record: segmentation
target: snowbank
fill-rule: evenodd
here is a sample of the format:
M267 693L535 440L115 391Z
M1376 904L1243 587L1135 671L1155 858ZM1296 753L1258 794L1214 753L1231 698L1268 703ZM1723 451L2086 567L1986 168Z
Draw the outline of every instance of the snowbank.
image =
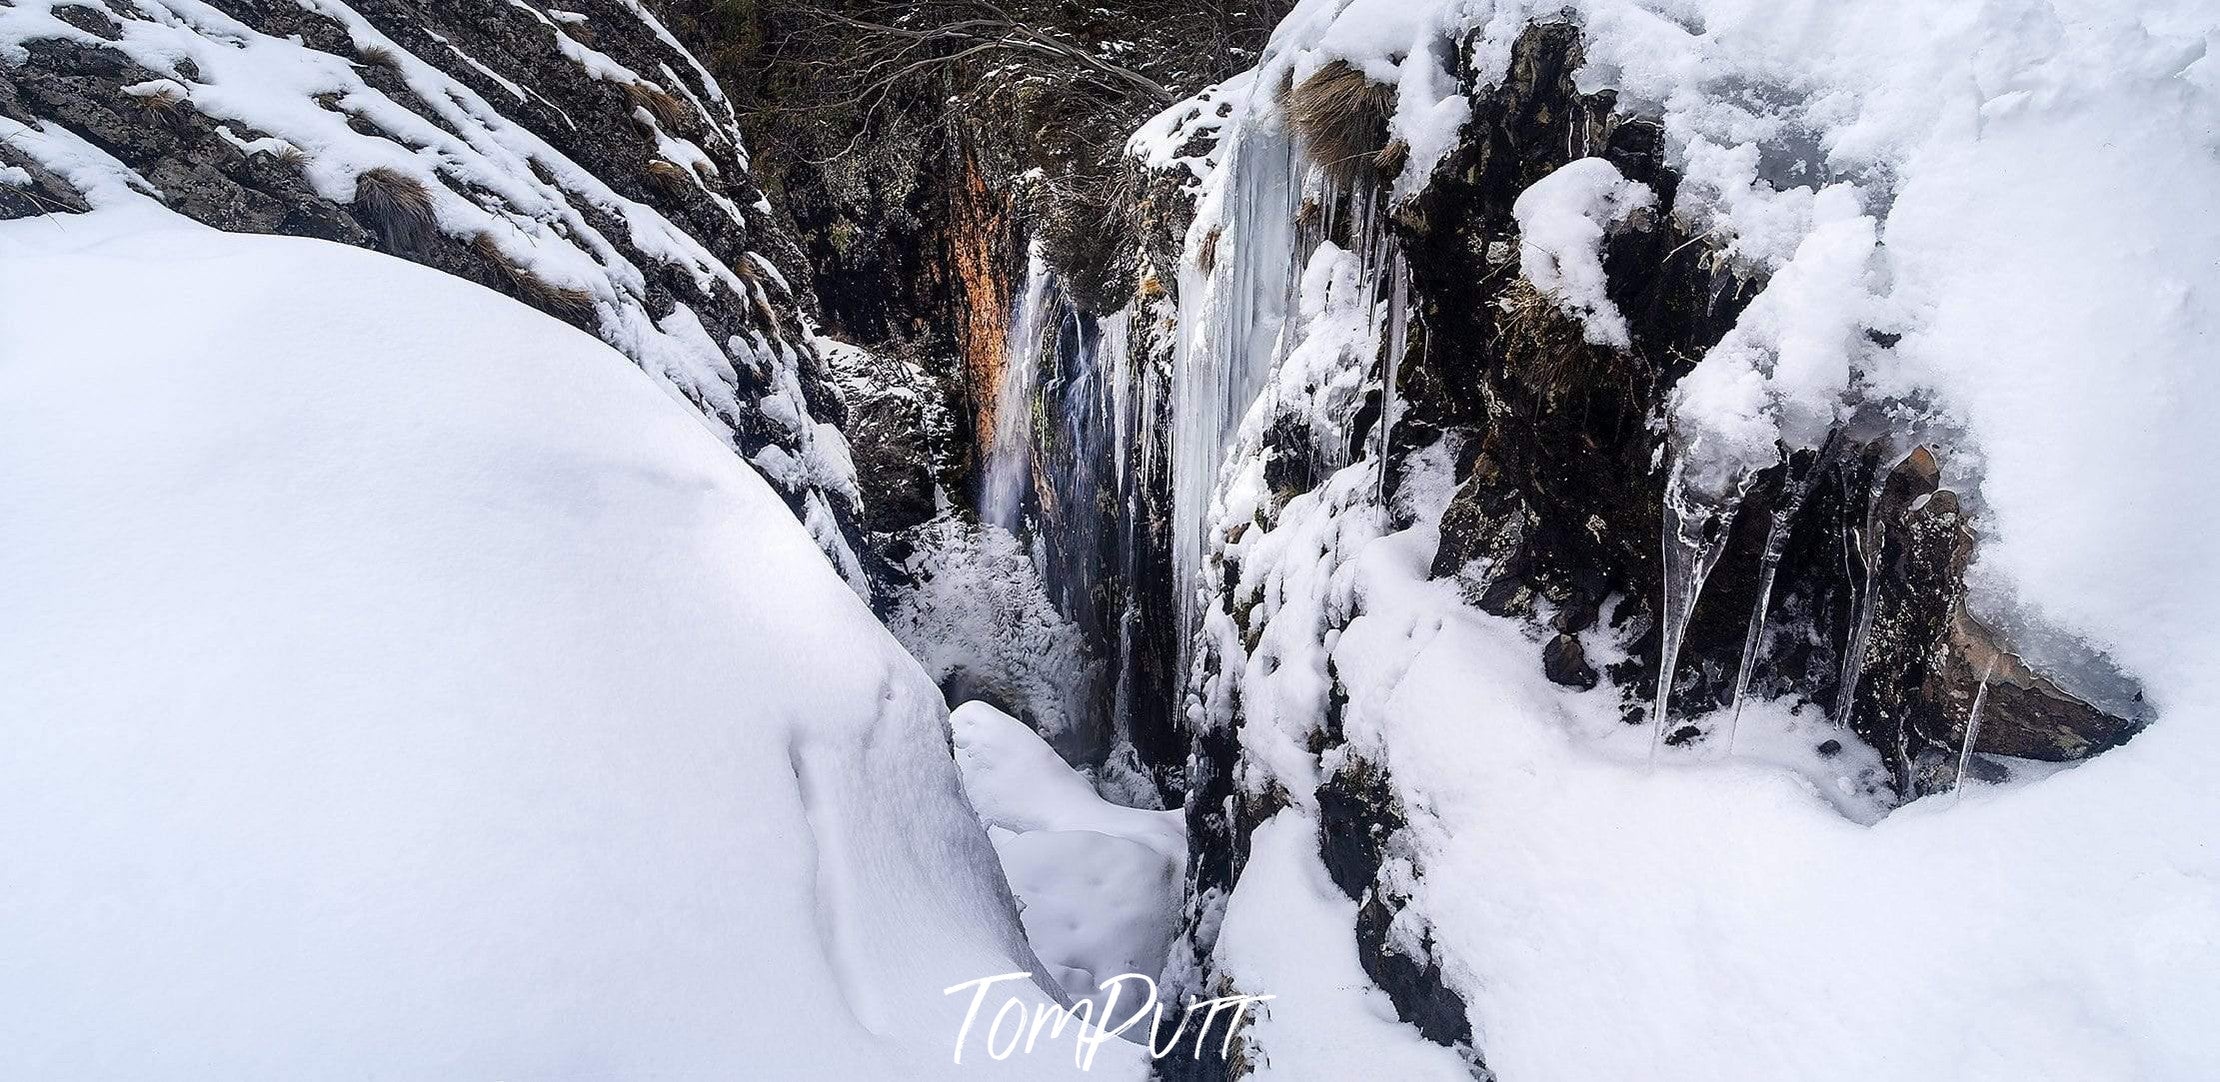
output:
M951 714L956 756L966 791L990 835L1019 902L1030 942L1074 1000L1101 999L1100 982L1133 972L1155 979L1162 969L1176 928L1187 849L1183 813L1122 807L1105 801L1030 728L983 702L960 704ZM1135 993L1124 993L1128 1011Z
M703 422L604 344L493 293L400 261L322 242L216 233L128 208L0 224L0 327L0 713L9 723L0 781L0 1071L6 1077L909 1078L945 1073L965 1005L941 990L963 980L1039 966L1024 942L992 851L960 790L935 689L834 573L786 508ZM1059 1069L1055 1056L1008 1066L1031 1078ZM967 1056L965 1077L998 1065Z

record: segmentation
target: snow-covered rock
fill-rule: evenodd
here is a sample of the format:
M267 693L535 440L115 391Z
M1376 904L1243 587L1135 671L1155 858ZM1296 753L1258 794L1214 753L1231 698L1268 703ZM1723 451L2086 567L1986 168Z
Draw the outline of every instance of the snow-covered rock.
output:
M0 186L0 219L80 210L137 192L192 220L230 230L318 237L385 251L500 290L602 338L699 411L737 452L756 461L855 588L869 592L855 543L861 496L839 423L843 412L791 288L754 250L769 225L768 206L750 174L733 107L713 77L640 0L423 5L384 0L309 0L271 4L26 0L0 8L0 166L25 182Z
M1187 422L1176 427L1189 682L1190 989L1272 992L1371 981L1404 1026L1345 1028L1357 1062L1399 1061L1417 1031L1512 1078L2205 1077L2220 1068L2220 1044L2191 1019L2220 1000L2220 868L2212 863L2217 588L2197 547L2219 524L2199 422L2220 397L2199 342L2212 337L2220 241L2202 204L2220 182L2211 149L2220 22L2201 4L1315 3L1298 3L1257 69L1163 115L1131 144L1137 159L1195 193L1177 296ZM1339 176L1287 138L1289 105L1326 69L1396 90L1379 176ZM1295 1073L1351 1050L1315 1041L1321 1023L1289 1004L1221 1069ZM1335 307L1371 313L1360 323L1315 321L1304 269L1339 249L1371 257ZM2006 760L2026 750L2076 767Z

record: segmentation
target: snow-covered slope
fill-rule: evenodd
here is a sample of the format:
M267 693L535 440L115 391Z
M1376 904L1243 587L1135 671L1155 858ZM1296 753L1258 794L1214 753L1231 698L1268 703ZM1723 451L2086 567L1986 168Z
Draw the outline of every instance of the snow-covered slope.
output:
M985 975L1035 969L986 838L959 788L938 693L838 577L772 491L696 416L601 342L483 289L398 260L325 242L221 233L131 207L0 226L0 716L0 1074L13 1078L915 1078L946 1072L964 1004L941 989ZM1038 1078L1070 1061L1047 1055L1004 1066ZM968 1056L964 1078L998 1066Z
M771 480L856 590L869 591L853 542L862 501L840 422L843 412L792 290L760 254L771 209L751 177L733 109L716 82L640 0L419 4L401 0L306 0L299 2L23 0L0 7L0 219L83 209L135 189L189 219L228 230L311 236L374 248L484 284L598 335L695 408Z

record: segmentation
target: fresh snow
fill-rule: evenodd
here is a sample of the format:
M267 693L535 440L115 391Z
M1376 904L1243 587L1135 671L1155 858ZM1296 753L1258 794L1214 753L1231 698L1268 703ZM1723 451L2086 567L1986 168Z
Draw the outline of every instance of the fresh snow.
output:
M1514 202L1513 214L1519 228L1521 275L1568 314L1581 320L1587 341L1624 350L1631 345L1626 320L1607 295L1601 247L1608 232L1656 202L1648 186L1624 178L1610 162L1599 158L1581 158L1562 167L1527 188Z
M936 689L839 580L779 498L690 412L602 343L516 303L429 269L321 241L218 234L144 204L0 224L0 608L0 710L13 722L0 772L0 1075L19 1078L736 1078L1044 1077L1072 1069L1068 1055L949 1064L965 1003L942 989L981 976L1042 968L1026 945L992 850L961 790ZM1036 1005L1050 994L1003 984Z
M1102 982L1130 973L1156 979L1162 971L1177 924L1187 850L1183 813L1126 808L1107 802L1029 727L983 702L968 702L951 712L956 758L967 794L986 826L1022 910L1023 925L1034 948L1075 1001L1092 999L1102 1019ZM1136 992L1127 990L1114 1014L1119 1021L1130 1011Z
M595 223L600 220L645 259L680 270L704 295L720 287L745 298L754 287L700 240L650 206L629 199L433 62L412 53L340 0L300 0L310 14L335 22L356 52L352 57L323 52L297 39L266 34L202 0L148 0L128 6L78 0L109 12L119 29L112 41L79 28L57 15L68 0L23 0L0 7L0 64L21 64L30 42L59 41L108 52L163 76L138 87L169 89L192 109L255 137L249 146L299 151L302 177L321 197L344 203L355 200L361 175L382 168L423 184L440 230L455 239L490 245L507 262L554 287L585 292L598 334L695 406L730 441L748 408L783 421L782 441L803 464L803 475L851 494L855 483L842 436L794 408L778 414L766 403L739 401L737 369L762 372L773 386L768 398L801 403L802 352L755 329L718 343L685 336L687 319L654 314L645 273ZM99 150L66 146L78 137L51 124L36 130L0 117L0 138L68 177L96 204L119 201L113 190L87 190L83 173L113 189L114 173ZM567 36L532 4L510 3L544 23L558 48L590 77L620 85L668 89ZM367 81L357 64L372 53L384 58L418 104L398 101ZM707 187L690 166L707 159L699 147L668 135L645 113L661 154ZM623 0L649 31L689 63L713 101L723 100L712 79L645 9ZM726 102L722 116L703 113L745 167L735 121ZM838 562L856 560L837 530L821 527L814 534ZM482 71L484 63L435 38L444 53ZM708 193L730 218L741 221L739 206L721 192ZM93 163L75 172L50 161L58 148L65 163ZM158 198L155 188L134 178L129 187ZM827 488L806 498L822 505Z

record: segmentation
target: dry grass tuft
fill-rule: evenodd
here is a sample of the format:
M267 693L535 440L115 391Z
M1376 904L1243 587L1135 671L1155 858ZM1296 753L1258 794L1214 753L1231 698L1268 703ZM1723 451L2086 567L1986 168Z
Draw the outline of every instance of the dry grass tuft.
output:
M364 65L396 68L400 67L400 58L394 50L381 43L373 43L358 50L358 58Z
M674 95L649 82L641 81L625 84L625 94L633 106L647 110L664 129L677 130L687 116L684 104Z
M428 187L418 178L388 167L377 167L358 174L353 202L358 211L381 233L387 248L398 251L410 250L437 231L437 222L433 199Z
M183 91L171 85L160 85L141 93L134 93L130 96L142 107L159 119L167 121L179 117L188 99Z
M1294 87L1286 96L1285 112L1292 129L1302 141L1311 160L1342 180L1352 179L1388 149L1388 121L1394 105L1394 88L1373 82L1362 70L1344 61L1334 61Z
M1494 303L1499 341L1506 368L1552 408L1587 399L1598 389L1615 388L1620 395L1636 396L1649 367L1636 356L1588 344L1580 321L1565 312L1524 278L1517 278L1497 294Z
M1136 291L1138 296L1144 300L1154 300L1166 296L1166 290L1160 279L1154 275L1149 275L1144 277L1138 282Z
M306 151L297 145L287 142L273 152L273 157L280 163L292 168L298 169L306 166L310 159Z
M1391 179L1400 175L1409 160L1410 148L1408 143L1400 139L1393 139L1375 157L1375 166L1382 177Z
M692 186L693 175L687 169L661 158L654 158L647 163L645 170L649 182L669 194L682 194Z
M503 252L491 234L481 233L473 237L468 246L487 264L492 274L492 284L536 308L569 322L591 328L597 310L594 295L585 289L555 285L512 260Z
M732 269L743 285L743 296L755 318L765 329L775 330L781 326L776 313L769 300L770 289L777 285L752 255L745 255L735 262Z

